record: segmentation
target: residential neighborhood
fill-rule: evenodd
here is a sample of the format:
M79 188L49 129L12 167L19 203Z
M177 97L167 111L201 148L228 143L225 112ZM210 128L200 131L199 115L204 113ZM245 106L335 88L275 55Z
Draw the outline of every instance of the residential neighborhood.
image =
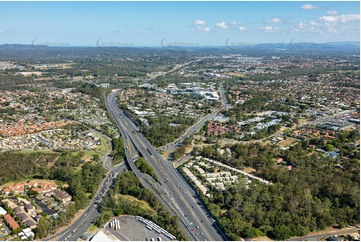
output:
M11 239L14 240L32 240L34 237L34 232L37 227L40 220L43 216L50 216L55 219L63 212L66 210L67 206L72 200L71 196L53 181L32 180L27 182L21 182L9 184L1 187L1 197L0 215L2 219L0 217L1 231L1 240Z

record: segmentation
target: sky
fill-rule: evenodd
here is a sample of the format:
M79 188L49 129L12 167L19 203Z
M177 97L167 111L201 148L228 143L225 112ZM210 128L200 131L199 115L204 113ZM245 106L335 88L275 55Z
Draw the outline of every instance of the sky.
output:
M343 1L337 2L332 1L312 2L278 2L269 1L265 2L0 2L0 44L25 44L57 46L116 46L120 47L143 46L188 46L192 47L201 46L241 45L265 43L316 42L359 41L360 31L360 5L359 1L347 2Z

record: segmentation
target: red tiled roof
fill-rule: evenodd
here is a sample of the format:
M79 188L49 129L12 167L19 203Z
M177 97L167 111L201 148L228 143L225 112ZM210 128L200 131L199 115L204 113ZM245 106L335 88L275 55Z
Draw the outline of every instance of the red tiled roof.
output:
M4 218L6 222L11 228L13 230L17 229L18 227L19 229L19 226L17 222L10 216L12 215L7 214L3 216L5 217Z

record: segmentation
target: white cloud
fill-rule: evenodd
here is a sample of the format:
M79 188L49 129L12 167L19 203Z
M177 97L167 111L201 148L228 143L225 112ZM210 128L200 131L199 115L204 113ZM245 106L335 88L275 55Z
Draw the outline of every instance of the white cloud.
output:
M333 16L339 15L338 14L338 12L336 11L328 11L328 15Z
M241 26L240 28L239 26L239 31L242 32L244 32L246 30L245 27Z
M192 31L197 32L211 32L211 29L209 27L205 26L196 26L196 27L192 29Z
M310 10L319 8L320 7L315 5L309 4L305 4L300 7L304 10Z
M322 16L308 23L300 23L296 25L291 28L291 32L296 32L313 33L324 34L328 33L333 34L343 34L347 35L347 34L359 32L359 30L355 28L348 25L348 22L356 21L360 21L360 14L354 14L338 15L336 11L332 11L327 13L330 15Z
M266 26L258 29L262 30L267 33L271 33L280 32L280 28L276 27L268 26Z
M233 20L228 23L231 25L235 25L239 24L239 22L234 20Z
M323 25L317 22L313 21L309 23L302 23L302 22L295 26L291 29L291 32L298 32L315 33L322 33L322 32L319 27L322 27Z
M228 27L228 25L224 22L220 22L215 24L217 25L214 27L222 29L227 29Z
M192 23L195 25L205 25L206 23L206 21L204 20L196 20Z
M276 17L269 20L266 20L266 23L280 23L281 21L281 19Z
M360 21L360 15L358 14L348 14L346 15L333 15L321 16L319 19L320 21L328 23L344 23L352 21Z

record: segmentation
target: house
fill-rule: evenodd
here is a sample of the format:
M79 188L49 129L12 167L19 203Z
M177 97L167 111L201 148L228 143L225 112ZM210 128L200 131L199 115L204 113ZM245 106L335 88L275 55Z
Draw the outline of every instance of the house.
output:
M4 204L6 203L8 207L12 208L10 209L14 209L19 206L11 199L5 199L1 201L3 205Z
M23 205L30 204L30 201L27 200L23 198L19 197L17 198L18 202L25 204Z
M31 218L27 219L24 221L22 222L31 229L35 229L37 227L37 223L31 219L29 219Z
M21 189L19 188L23 189L24 188L24 184L22 183L16 183L13 187L13 188L17 189Z
M26 236L26 237L30 238L34 238L34 234L31 230L30 228L25 228L27 229L23 229L22 231Z
M19 206L14 209L14 213L17 215L20 213L24 212L23 207Z
M8 188L3 188L2 191L3 194L8 195L9 195L10 191L10 189Z
M332 151L330 152L326 152L327 155L333 159L334 159L339 156L339 153Z
M11 215L7 214L5 215L4 216L4 220L7 225L8 225L11 230L15 230L19 228L20 227L18 223L13 219Z
M30 187L34 187L38 186L38 182L34 181L30 181L26 184Z
M20 221L24 221L28 219L28 216L24 213L20 213L16 215L18 215L18 217L22 220Z
M53 191L57 189L57 185L54 183L49 183L43 182L37 185L41 186L39 187L32 187L32 191L38 192L38 194L51 193L49 192Z
M25 188L23 183L16 183L16 184L10 187L9 186L10 191L12 191L16 194L18 194L24 192L24 190Z
M37 187L33 187L31 190L38 193L38 194L42 194L43 193L43 189Z
M25 206L25 210L27 213L31 213L35 212L35 207L31 204L26 204Z
M4 215L8 213L7 212L3 207L0 207L0 215Z
M40 185L42 189L43 187L44 191L52 191L57 189L57 185L54 183L50 183L42 182Z
M27 239L26 235L22 232L18 233L19 238L22 240L26 240Z
M34 220L35 221L38 223L40 221L41 217L41 215L31 215L31 216Z
M56 197L64 203L70 202L72 198L71 195L70 195L66 192L62 190L59 189L54 192L54 193Z

